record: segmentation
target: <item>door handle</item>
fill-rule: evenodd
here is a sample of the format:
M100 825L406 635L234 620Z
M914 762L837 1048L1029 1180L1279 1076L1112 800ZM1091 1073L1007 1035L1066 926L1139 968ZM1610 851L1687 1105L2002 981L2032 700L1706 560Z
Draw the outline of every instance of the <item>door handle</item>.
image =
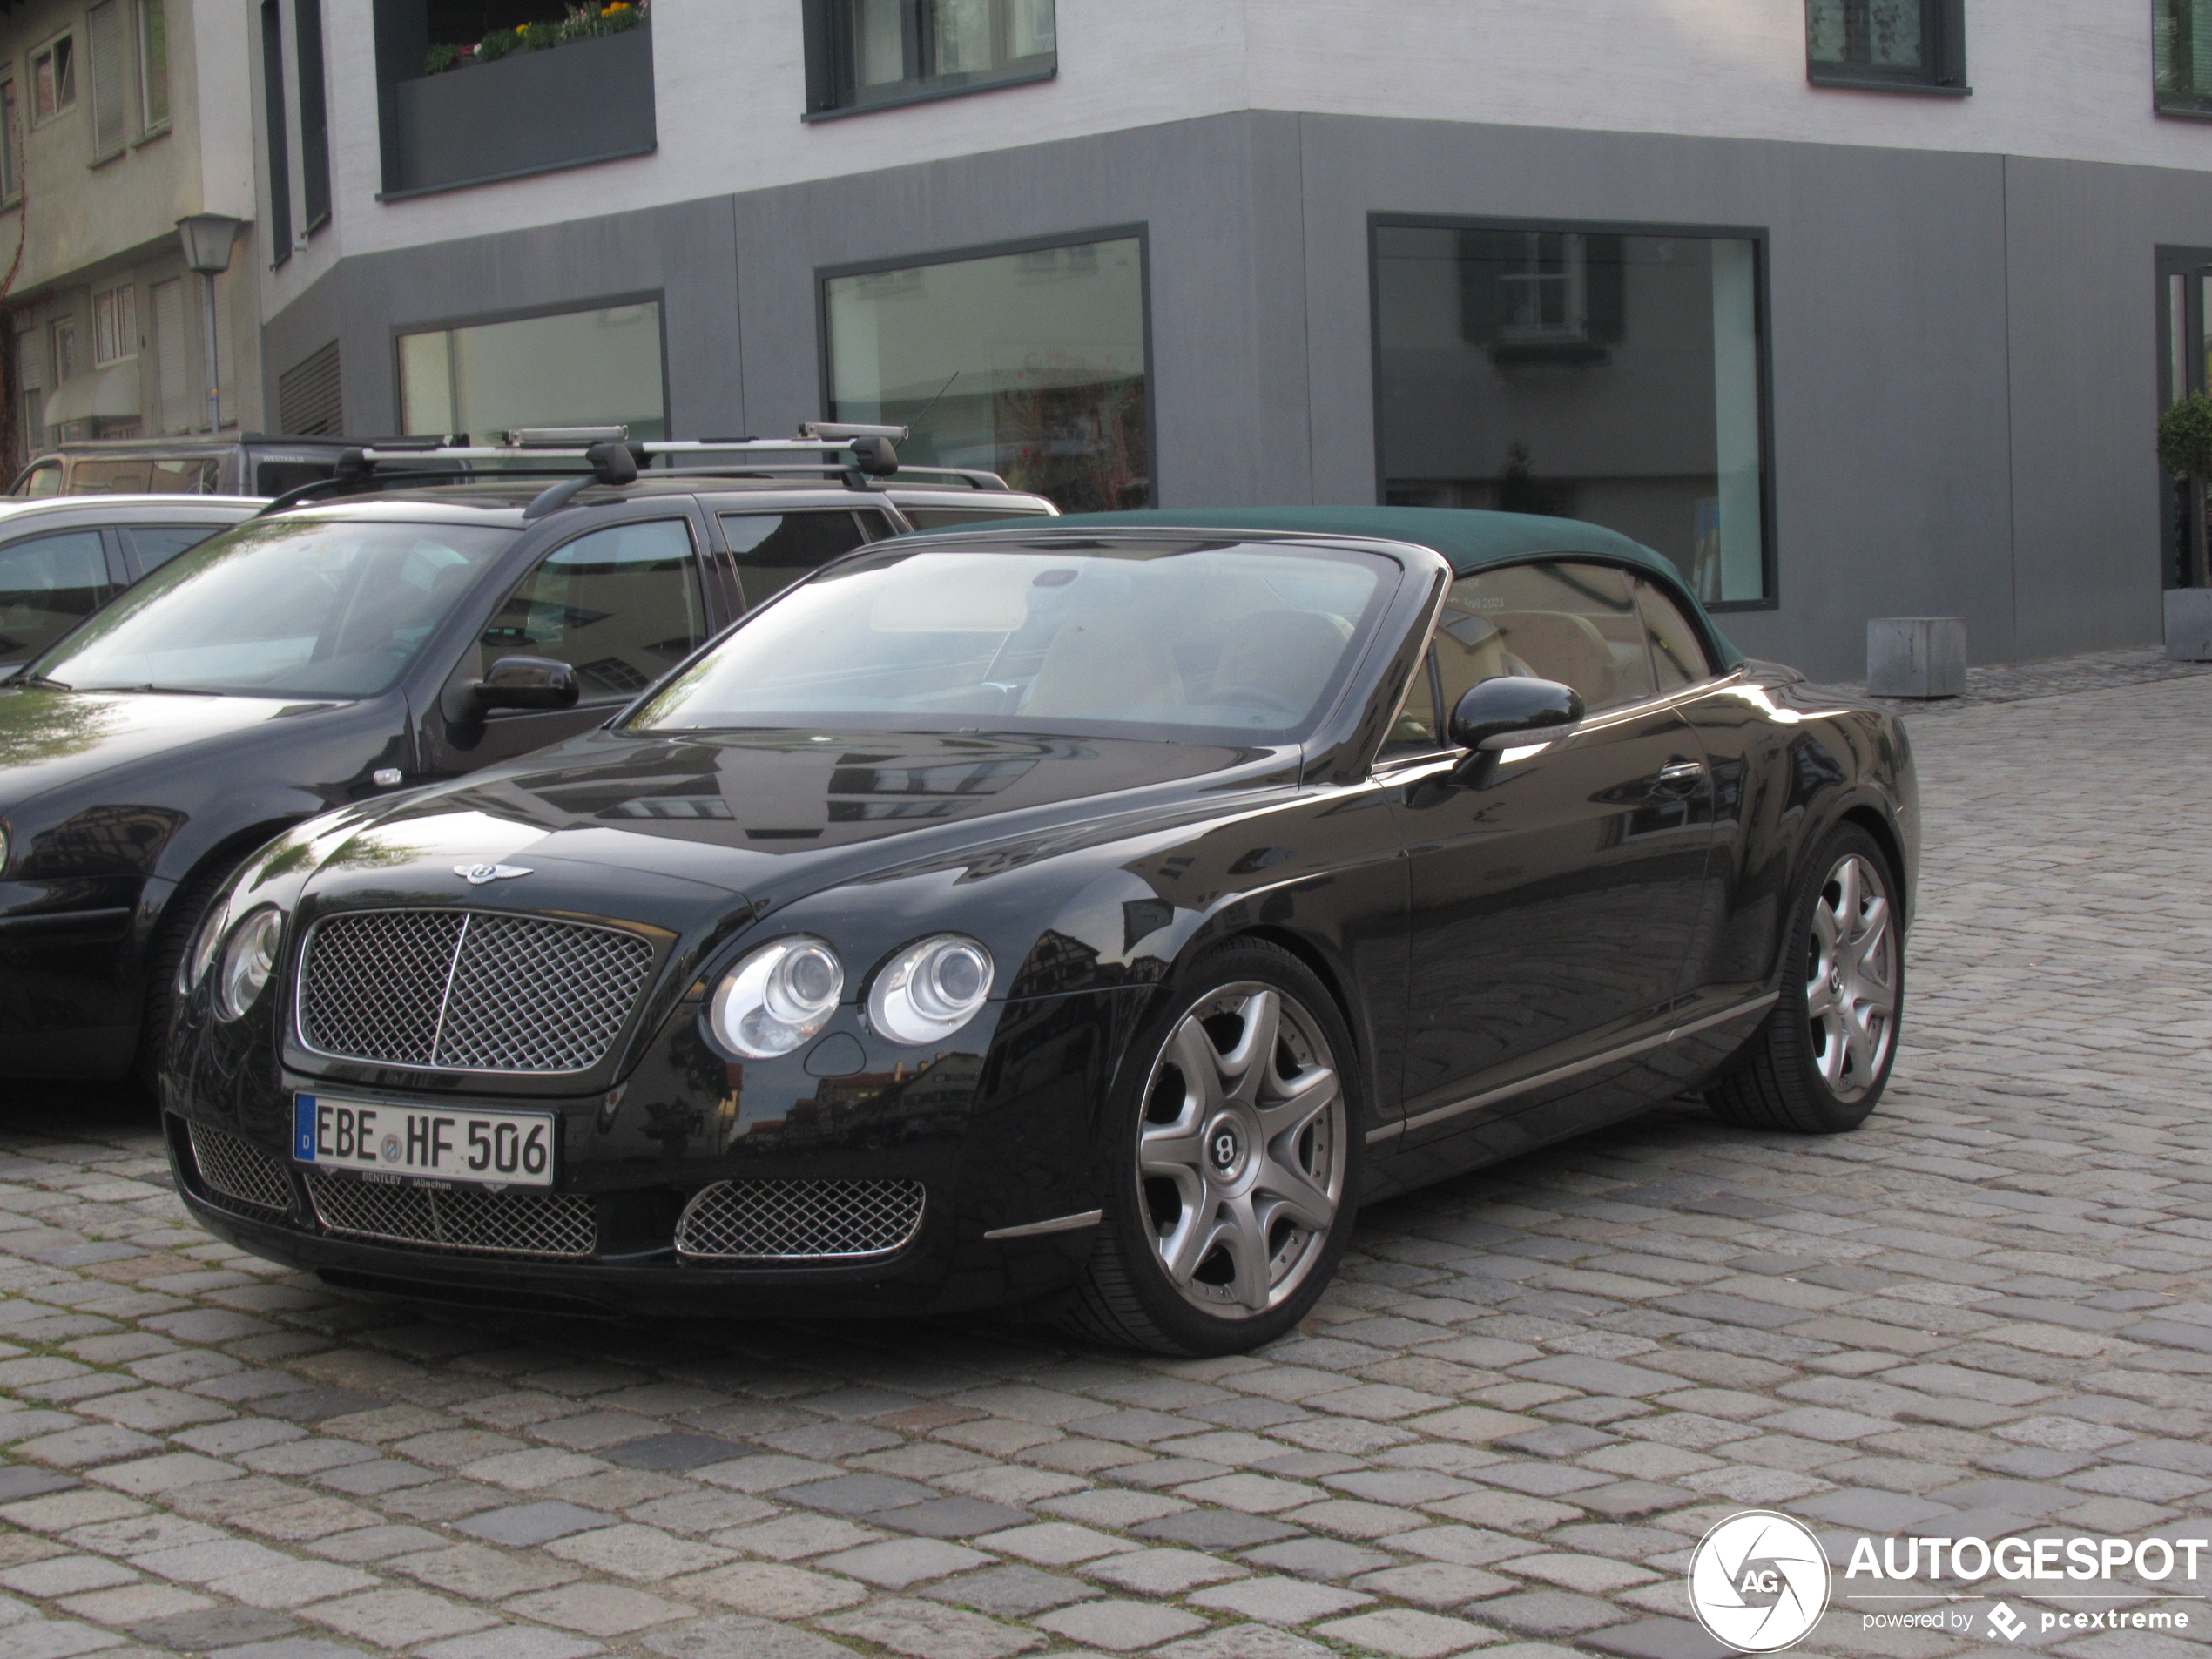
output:
M1692 786L1704 775L1705 768L1703 763L1696 761L1680 761L1663 766L1657 774L1657 781L1662 785L1680 787Z

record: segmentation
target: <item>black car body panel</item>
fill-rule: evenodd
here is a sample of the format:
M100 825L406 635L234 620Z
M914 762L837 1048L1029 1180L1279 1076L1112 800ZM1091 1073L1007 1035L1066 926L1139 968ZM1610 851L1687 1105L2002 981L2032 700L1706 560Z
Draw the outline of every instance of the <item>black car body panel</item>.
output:
M614 1312L913 1312L1049 1301L1079 1271L1098 1204L1098 1116L1165 981L1213 944L1257 935L1296 953L1340 1001L1362 1073L1368 1197L1413 1186L1623 1116L1709 1077L1763 1020L1785 967L1776 907L1820 837L1849 817L1883 837L1908 888L1919 836L1911 758L1893 715L1817 698L1790 671L1739 661L1501 759L1390 738L1418 686L1453 567L1425 545L1367 543L1400 570L1340 697L1305 741L1291 746L995 731L805 725L745 731L600 730L399 801L370 801L305 826L259 855L227 899L225 926L268 904L289 918L272 988L233 1021L216 1017L206 981L180 1002L163 1093L182 1192L206 1224L246 1247L354 1284L427 1295ZM651 942L651 966L621 1028L589 1067L563 1076L331 1059L307 1041L305 947L332 918L396 909L618 928ZM559 1121L556 1192L588 1199L593 1241L563 1261L340 1231L318 1209L325 1176L289 1156L296 1097L325 1094L388 1108L550 1111ZM717 1184L921 1182L928 1197L913 1237L865 1258L718 1263L680 1255L673 1236L687 1204ZM779 1059L738 1062L710 1034L707 1001L726 971L766 941L798 935L831 939L851 970L845 999L816 1036ZM906 1047L876 1034L862 1004L873 974L907 941L948 927L982 941L1000 968L985 1010L938 1047ZM269 1174L265 1206L209 1183L193 1135L235 1136ZM917 539L914 546L1077 547L1012 528Z

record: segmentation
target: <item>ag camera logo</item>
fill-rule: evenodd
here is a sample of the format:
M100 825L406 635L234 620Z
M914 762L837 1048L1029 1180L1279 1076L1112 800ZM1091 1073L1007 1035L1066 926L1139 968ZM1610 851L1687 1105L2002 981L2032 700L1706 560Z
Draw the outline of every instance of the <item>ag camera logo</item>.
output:
M1828 1606L1831 1575L1824 1551L1811 1532L1797 1520L1774 1512L1748 1511L1724 1519L1706 1534L1694 1554L1689 1570L1689 1595L1693 1610L1707 1632L1724 1645L1750 1653L1775 1653L1797 1644L1811 1631Z

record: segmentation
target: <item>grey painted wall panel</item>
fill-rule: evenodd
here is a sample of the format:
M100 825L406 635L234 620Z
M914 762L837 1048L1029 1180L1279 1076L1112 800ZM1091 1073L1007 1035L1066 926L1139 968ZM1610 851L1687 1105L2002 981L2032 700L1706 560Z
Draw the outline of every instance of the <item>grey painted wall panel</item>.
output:
M2142 643L2161 633L2160 471L2154 454L2158 381L2155 244L2212 240L2212 179L2188 174L2014 158L2008 162L2014 472L2014 571L2020 610L2018 655L2024 658Z

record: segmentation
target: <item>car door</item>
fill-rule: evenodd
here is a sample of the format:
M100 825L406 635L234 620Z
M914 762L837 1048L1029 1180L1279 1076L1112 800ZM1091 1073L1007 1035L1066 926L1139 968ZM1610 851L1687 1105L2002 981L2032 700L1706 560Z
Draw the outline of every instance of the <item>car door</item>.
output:
M714 627L703 585L696 526L688 516L677 514L608 524L566 540L545 553L503 595L450 675L436 707L424 720L423 765L428 777L451 776L546 746L600 725L705 641ZM475 716L467 687L483 678L498 658L509 656L550 657L574 668L581 693L576 707L557 711L494 710Z
M875 508L853 509L820 509L722 510L716 516L737 571L745 610L754 608L826 563L867 543L899 533L887 514Z
M111 566L111 550L98 528L82 528L24 536L0 545L0 666L21 664L43 651L107 602L120 586Z
M1431 653L1429 731L1443 732L1454 703L1470 686L1497 675L1529 675L1572 685L1588 710L1580 725L1500 754L1467 778L1462 752L1391 762L1393 797L1409 849L1411 1017L1405 1065L1406 1143L1463 1132L1468 1114L1508 1115L1541 1100L1514 1089L1522 1081L1588 1062L1662 1025L1682 987L1688 948L1703 900L1710 794L1703 751L1690 724L1657 687L1639 602L1627 571L1593 562L1551 559L1477 573L1452 585Z

